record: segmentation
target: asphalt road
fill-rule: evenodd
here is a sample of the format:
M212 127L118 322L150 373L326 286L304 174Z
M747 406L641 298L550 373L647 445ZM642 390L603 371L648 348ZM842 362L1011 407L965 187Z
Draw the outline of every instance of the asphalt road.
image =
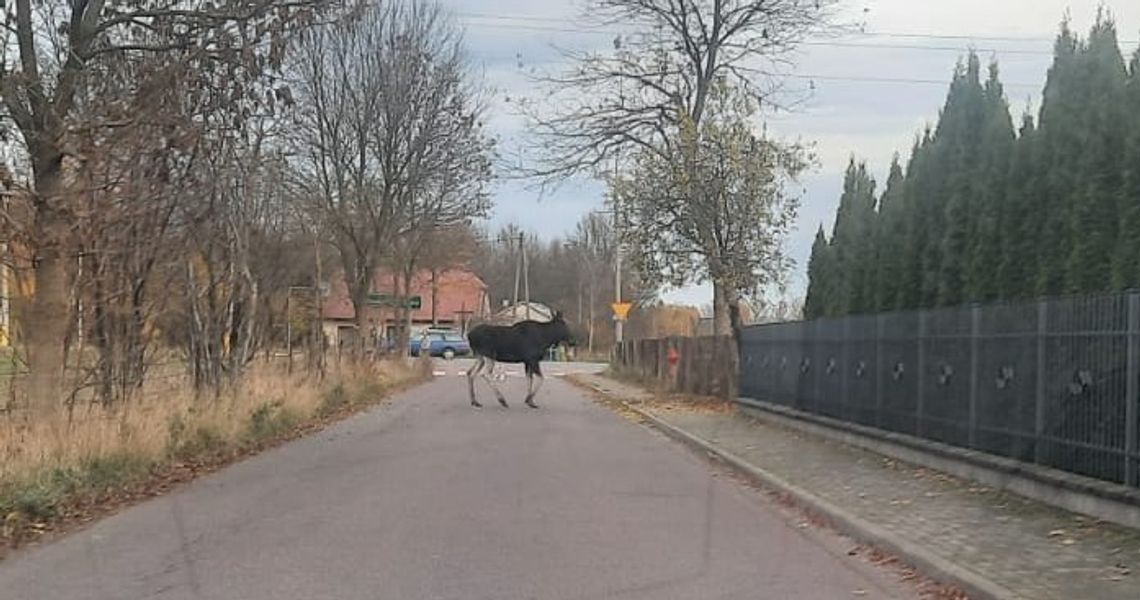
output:
M594 366L543 364L550 376L535 411L521 406L526 379L508 374L502 385L514 407L473 409L467 403L462 361L438 362L436 381L401 395L387 405L199 480L175 493L132 508L49 545L24 552L0 564L0 600L81 599L85 600L176 599L274 600L375 599L487 600L670 599L818 599L914 597L892 577L845 555L843 548L806 534L754 491L744 488L680 446L595 404L556 374ZM494 398L483 383L477 389L486 401Z

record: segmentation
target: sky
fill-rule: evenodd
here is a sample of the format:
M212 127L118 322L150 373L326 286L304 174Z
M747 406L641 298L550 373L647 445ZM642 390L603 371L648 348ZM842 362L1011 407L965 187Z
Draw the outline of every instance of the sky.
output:
M842 186L843 172L852 156L865 161L882 185L895 152L905 159L917 133L936 119L957 61L972 47L984 60L997 59L1015 119L1027 110L1036 113L1051 58L1052 43L1064 15L1070 15L1072 28L1083 35L1094 22L1098 4L1095 0L852 0L841 3L841 20L861 24L861 32L842 37L807 40L798 53L791 83L812 91L807 101L793 112L764 115L770 134L815 143L820 164L798 182L802 196L797 224L786 243L796 265L789 278L787 296L801 297L806 287L806 266L815 232L821 224L829 233ZM490 90L488 124L505 152L520 147L527 133L513 107L521 97L540 102L528 72L567 68L557 48L608 48L620 29L593 30L581 21L584 0L441 0L464 29L471 63ZM494 228L513 222L547 239L568 234L582 216L604 204L604 186L593 180L574 180L545 195L521 180L499 180L494 189L495 206L488 222ZM1110 0L1104 3L1116 19L1124 52L1133 53L1140 38L1140 0ZM698 305L711 302L711 287L695 285L665 293L666 301Z

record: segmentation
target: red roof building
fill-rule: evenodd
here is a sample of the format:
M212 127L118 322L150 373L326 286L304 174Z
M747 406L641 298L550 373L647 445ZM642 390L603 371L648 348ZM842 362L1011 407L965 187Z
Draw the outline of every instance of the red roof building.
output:
M420 308L411 310L411 319L413 326L430 324L449 325L465 331L472 319L485 317L490 313L486 284L475 274L463 269L453 269L437 272L434 277L428 269L417 272L412 278L409 296L420 296ZM356 325L355 313L343 275L339 273L330 281L329 290L323 301L322 310L327 332L331 329L352 328ZM385 337L391 340L400 316L398 309L378 304L366 306L366 315L371 326L377 330L382 323ZM373 279L372 293L395 297L396 284L390 271L377 269Z

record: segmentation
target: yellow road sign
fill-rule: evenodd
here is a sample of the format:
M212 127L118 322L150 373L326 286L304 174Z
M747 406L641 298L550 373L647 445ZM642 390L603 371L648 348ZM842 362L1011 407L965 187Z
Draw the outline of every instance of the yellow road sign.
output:
M612 306L614 313L618 320L626 320L628 314L632 307L632 303L628 302L622 302L618 303L613 303Z

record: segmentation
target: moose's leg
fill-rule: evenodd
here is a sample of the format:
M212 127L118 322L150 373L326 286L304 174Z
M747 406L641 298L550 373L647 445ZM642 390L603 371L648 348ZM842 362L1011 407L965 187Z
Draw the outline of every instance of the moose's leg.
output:
M507 402L502 392L497 387L494 382L493 374L495 365L495 361L490 358L486 358L488 366L482 371L482 376L496 395L498 401L502 407L507 408L509 407Z
M467 376L469 387L469 394L471 405L478 408L483 407L476 398L474 387L474 381L475 377L483 367L485 363L484 357L480 355L477 355L473 366L467 371Z
M532 408L539 408L533 399L541 387L544 380L538 361L533 361L525 364L528 383L528 393L526 397L525 404ZM538 377L537 385L534 385L534 376Z

